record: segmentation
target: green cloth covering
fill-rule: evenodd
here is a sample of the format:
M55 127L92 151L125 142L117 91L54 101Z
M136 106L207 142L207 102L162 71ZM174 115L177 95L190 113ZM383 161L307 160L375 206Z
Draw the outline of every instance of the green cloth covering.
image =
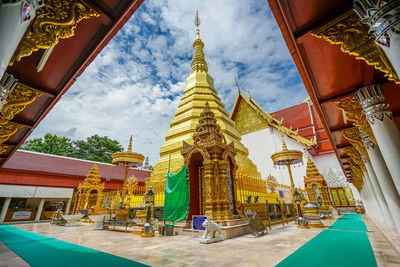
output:
M168 174L165 189L164 209L163 213L163 217L165 221L179 221L186 220L189 209L189 195L187 183L186 178L189 172L189 168L185 165L180 171L175 174L168 172Z
M340 218L327 230L323 231L315 237L278 264L277 267L295 266L300 267L318 266L331 267L336 266L361 267L375 267L377 266L374 254L366 232L367 230L360 214L346 214Z
M67 242L7 225L0 225L0 241L2 242L30 265L34 267L56 267L82 266L88 267L111 266L148 266L143 264L117 256ZM62 231L61 226L58 230Z

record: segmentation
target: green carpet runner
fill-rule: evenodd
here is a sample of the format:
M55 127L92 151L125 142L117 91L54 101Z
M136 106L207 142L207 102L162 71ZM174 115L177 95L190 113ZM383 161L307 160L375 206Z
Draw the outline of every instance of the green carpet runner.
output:
M346 214L335 222L329 229L323 231L277 265L279 267L294 266L299 267L320 266L329 267L333 266L370 267L376 267L377 265L372 248L366 233L367 229L359 214Z
M59 240L39 234L7 225L0 225L0 241L2 242L15 253L27 262L31 266L45 267L50 266L64 267L71 266L86 266L84 267L95 266L97 267L102 266L148 266L143 264L120 257L85 247Z

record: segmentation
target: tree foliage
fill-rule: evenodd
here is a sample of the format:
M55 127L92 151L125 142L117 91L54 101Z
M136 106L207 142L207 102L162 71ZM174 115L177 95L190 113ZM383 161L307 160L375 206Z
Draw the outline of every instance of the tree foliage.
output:
M106 136L101 137L98 135L94 135L84 140L79 140L73 141L65 137L55 135L48 133L42 138L36 138L25 141L21 148L21 149L45 153L88 160L109 163L112 161L111 155L115 152L122 151L123 149L119 142L111 139Z

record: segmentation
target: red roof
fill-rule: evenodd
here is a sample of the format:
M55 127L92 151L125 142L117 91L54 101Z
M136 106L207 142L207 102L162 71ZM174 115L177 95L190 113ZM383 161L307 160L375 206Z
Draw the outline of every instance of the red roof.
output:
M309 108L307 103L302 103L300 104L271 113L276 119L281 120L283 117L283 125L288 128L292 127L292 129L298 129L298 133L305 138L310 139L314 137L313 131L313 127L310 116ZM315 109L315 105L311 105L311 110L317 138L317 145L316 152L320 154L330 153L334 152L332 145L325 130L321 120Z
M7 183L18 173L23 178L27 178L22 173L29 174L30 179L18 184L23 184L30 185L32 179L34 179L37 184L35 185L50 185L55 186L59 185L55 182L59 177L66 178L71 178L71 182L66 182L62 179L65 183L59 186L68 187L76 187L77 183L83 180L95 163L99 169L100 177L104 179L117 180L119 185L124 178L124 168L110 164L102 163L91 161L71 158L28 151L17 150L14 154L3 167L0 172L0 183ZM145 179L151 176L152 171L136 169L131 168L128 173L128 177L134 175L138 181L143 183ZM42 177L43 178L54 181L43 181ZM31 178L33 174L36 178Z

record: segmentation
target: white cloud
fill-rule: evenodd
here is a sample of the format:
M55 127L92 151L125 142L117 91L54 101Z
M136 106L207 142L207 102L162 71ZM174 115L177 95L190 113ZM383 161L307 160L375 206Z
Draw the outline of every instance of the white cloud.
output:
M35 130L31 137L43 136L47 132L63 135L73 139L81 139L95 134L104 135L117 140L126 147L131 133L134 133L134 150L149 156L153 165L159 157L159 149L162 144L170 122L173 118L185 86L186 79L190 72L192 45L195 35L194 16L195 10L199 10L201 38L205 44L205 54L209 67L209 74L215 78L215 86L227 108L230 111L237 92L234 77L238 76L238 81L242 89L248 84L253 98L269 113L301 102L307 94L298 75L288 50L266 2L257 0L249 1L214 0L194 1L182 0L168 1L146 0L117 35L103 50Z

